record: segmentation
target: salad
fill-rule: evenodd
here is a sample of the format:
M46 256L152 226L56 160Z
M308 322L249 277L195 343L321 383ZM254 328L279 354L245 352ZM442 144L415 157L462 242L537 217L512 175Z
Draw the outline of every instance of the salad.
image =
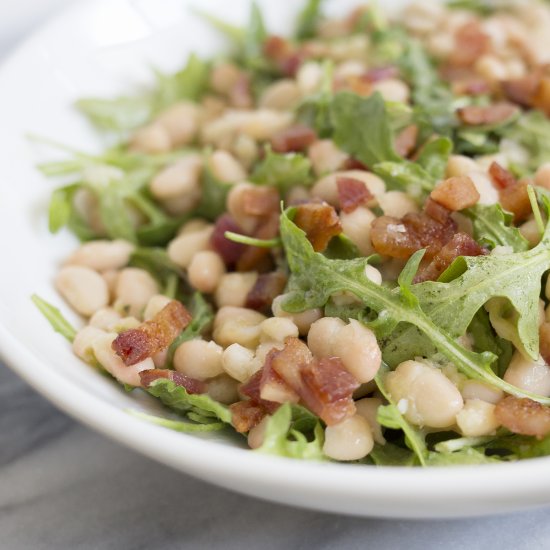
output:
M85 320L83 328L73 328L56 308L34 295L33 300L57 331L69 340L77 356L133 392L145 391L167 406L165 417L132 412L147 420L181 432L235 431L256 451L288 457L391 466L431 466L508 461L550 454L550 218L550 57L547 34L550 23L550 7L542 2L471 0L413 3L391 19L373 5L359 6L341 20L324 16L322 0L308 0L300 12L291 38L272 35L255 3L246 28L236 27L209 14L197 13L225 34L232 47L230 55L206 61L192 54L177 74L156 73L156 85L146 92L112 99L84 98L75 106L117 144L93 155L62 147L67 158L39 165L45 175L71 181L54 191L49 210L50 231L68 228L83 242L61 265L54 284L61 295Z

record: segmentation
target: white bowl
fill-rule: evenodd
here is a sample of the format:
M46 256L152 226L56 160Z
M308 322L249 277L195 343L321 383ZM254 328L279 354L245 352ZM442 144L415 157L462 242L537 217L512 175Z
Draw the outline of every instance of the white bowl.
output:
M204 437L181 434L142 422L124 412L129 407L153 410L158 406L140 392L128 393L75 358L66 342L51 329L29 300L34 291L59 306L71 321L79 322L52 289L52 278L60 261L76 243L70 235L50 236L46 226L46 209L53 182L47 181L33 168L42 152L24 137L29 132L40 134L84 150L96 150L102 146L98 137L71 107L73 100L81 95L108 94L129 90L150 79L150 64L169 70L177 68L191 49L207 56L221 49L224 42L204 24L183 11L192 3L178 0L105 0L78 4L44 26L7 61L0 71L0 148L3 168L0 183L0 238L2 285L0 292L0 349L5 361L31 385L65 411L95 429L144 454L193 475L234 490L270 500L312 508L349 514L415 518L464 516L497 513L550 503L550 459L539 459L510 464L432 469L378 468L364 466L303 462L262 455L243 449L235 438L219 435ZM200 0L201 8L236 22L243 21L249 5L247 0L226 2ZM272 30L285 31L293 11L289 2L266 1L261 2ZM342 10L354 2L332 3L333 9Z

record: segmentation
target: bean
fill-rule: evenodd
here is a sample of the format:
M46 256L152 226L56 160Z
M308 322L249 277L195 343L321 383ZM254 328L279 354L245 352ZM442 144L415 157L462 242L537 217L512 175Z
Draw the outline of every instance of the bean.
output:
M226 271L226 267L220 255L213 251L200 251L194 255L188 268L188 275L190 284L199 291L205 293L213 293L219 285L222 278Z
M504 396L503 390L496 389L482 382L473 380L468 380L463 384L461 392L464 399L469 400L475 399L485 401L485 402L495 404L502 400Z
M160 294L155 294L148 300L147 304L143 313L143 318L145 322L151 319L158 313L167 305L173 300L164 295Z
M357 179L364 182L371 194L377 197L385 192L385 184L383 180L374 174L361 170L348 170L330 174L323 177L317 181L311 190L311 196L322 199L336 208L340 208L337 184L337 180L342 177Z
M188 211L194 208L200 199L202 192L200 181L200 177L202 169L202 157L199 155L191 154L186 156L182 159L166 167L154 177L150 184L150 189L153 196L160 200L171 200L185 197L189 205Z
M337 460L346 461L358 460L365 457L372 451L374 444L373 434L366 419L357 414L335 425L327 427L325 431L325 441L323 447L324 454L330 458Z
M266 428L271 417L270 415L266 415L258 424L249 431L247 439L249 447L252 449L256 449L261 447L264 441Z
M530 246L534 247L540 242L541 238L541 234L539 230L538 225L535 219L530 219L524 223L518 228L523 237L528 241Z
M233 183L245 180L247 175L244 169L237 159L227 151L217 150L210 156L209 165L213 175L218 181L229 183Z
M55 282L57 288L60 293L75 311L85 316L90 316L98 310L108 305L109 301L109 295L107 286L101 275L87 267L77 266L66 266L61 269L57 275Z
M452 426L455 422L456 415L462 410L464 403L459 390L437 369L417 361L406 361L398 366L395 371L389 373L386 378L387 388L398 407L408 421L416 425L437 428L447 428Z
M223 274L220 279L214 295L216 303L218 307L229 306L244 307L249 293L256 282L258 275L256 272L233 272Z
M88 325L78 331L72 344L72 349L77 356L86 362L92 364L94 363L95 357L93 351L93 345L97 339L106 333L98 327Z
M265 319L261 324L261 343L270 342L283 342L288 337L298 337L299 333L298 328L294 322L290 318L276 317Z
M242 72L235 64L228 62L220 62L213 67L210 76L210 84L213 90L222 95L226 95L231 92L241 76Z
M258 312L244 308L228 306L224 306L219 309L215 316L213 336L215 341L221 346L226 347L234 343L238 343L245 347L253 349L259 344L261 332L260 324L266 317Z
M169 257L174 263L183 268L188 268L194 256L199 252L210 249L210 240L213 230L213 226L209 225L201 230L189 232L185 232L174 239L168 244L167 250Z
M416 202L406 193L399 191L388 191L378 196L378 204L383 211L384 215L398 218L402 218L409 213L415 213L419 211L419 208Z
M468 157L461 155L451 155L448 160L445 174L446 178L465 176L469 175L473 172L479 171L479 168L476 162L472 159Z
M494 434L500 424L495 415L495 405L479 399L468 399L465 403L464 407L456 416L456 420L458 427L463 435L467 437L476 437Z
M113 308L108 307L97 310L92 316L89 321L89 326L97 328L103 330L108 331L112 330L112 327L121 320L121 315Z
M163 125L154 123L137 130L132 137L130 143L130 148L135 151L147 154L160 154L169 152L172 148L172 143L169 132L167 130Z
M228 346L223 353L222 358L222 367L227 374L240 382L244 382L252 376L257 369L257 365L254 361L255 355L253 351L239 344L235 343Z
M298 86L303 96L312 94L320 87L323 76L323 70L318 62L312 61L308 61L300 66L296 78Z
M290 79L281 79L270 85L264 90L259 100L259 107L264 108L284 111L293 109L300 99L301 97L301 93L300 89L294 80Z
M355 402L356 409L358 414L366 419L372 431L374 441L379 444L384 445L386 441L383 435L381 426L377 420L377 416L378 408L383 404L380 398L373 397L369 398L364 398Z
M536 185L550 190L550 161L541 165L536 172L535 177L535 183Z
M372 224L376 217L371 210L365 207L359 207L348 213L343 212L340 216L342 227L345 234L357 247L363 256L370 256L374 251L371 239Z
M159 125L165 130L168 135L170 140L171 148L181 147L187 145L193 141L197 133L199 125L200 109L196 104L189 102L180 102L173 105L159 115L155 121L155 125Z
M308 149L308 157L312 164L313 170L317 176L322 176L328 173L334 172L340 169L349 156L339 149L332 140L328 139L315 141Z
M499 196L498 192L487 175L480 172L470 172L468 175L479 193L480 197L478 204L483 205L491 205L499 202Z
M397 79L386 79L373 83L372 90L381 94L385 101L404 103L408 103L410 96L410 89L406 83Z
M307 343L310 350L317 358L330 357L334 355L334 344L340 332L345 326L345 322L339 318L333 317L323 317L312 324L307 337Z
M193 339L183 343L176 349L173 360L175 370L188 376L200 380L205 380L219 375L223 373L222 360L223 349L219 345L212 341L208 342L201 339Z
M77 249L66 261L66 265L78 265L90 268L96 271L102 271L114 269L119 269L127 265L135 246L127 241L118 239L113 241L103 240L91 241L84 244Z
M550 396L550 367L547 365L542 357L535 361L524 357L519 351L516 351L504 375L504 380L509 383L517 387L542 396Z
M117 281L115 307L119 311L123 311L132 316L139 317L151 297L159 293L159 288L157 283L153 277L145 270L138 268L125 268L120 273Z
M281 295L281 296L276 297L272 304L272 310L275 317L283 317L290 318L295 323L298 328L300 336L304 336L307 335L310 328L313 323L322 317L323 313L320 308L309 309L299 313L289 313L283 310L281 306L281 303L285 296Z

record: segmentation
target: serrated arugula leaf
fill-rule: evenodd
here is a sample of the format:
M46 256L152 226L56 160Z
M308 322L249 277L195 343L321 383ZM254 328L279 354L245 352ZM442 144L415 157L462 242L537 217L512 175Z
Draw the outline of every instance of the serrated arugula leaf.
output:
M377 420L379 424L387 428L401 430L405 436L405 442L414 454L421 466L426 465L426 458L428 453L425 441L425 436L420 429L414 427L406 420L392 400L390 395L385 386L384 380L388 370L387 365L382 365L375 378L376 385L389 404L378 408L377 415Z
M474 465L495 463L502 462L499 458L485 455L484 453L476 449L469 447L455 452L449 453L429 452L426 465L436 467L458 465Z
M297 185L308 185L312 182L311 163L307 157L299 153L290 153L282 154L273 152L270 148L267 148L265 157L256 167L251 177L251 181L260 185L269 185L277 187L283 196L293 187Z
M449 158L453 150L453 143L448 137L439 137L427 143L421 150L417 159L417 163L426 170L435 181L444 180L445 173Z
M77 333L76 329L64 318L59 309L50 304L35 294L32 294L31 299L35 305L48 321L55 332L57 332L66 338L70 342L72 343Z
M298 40L302 40L314 37L316 33L317 26L322 16L321 9L324 0L307 0L306 4L297 17L295 36Z
M126 411L133 416L154 424L176 431L186 433L195 433L217 431L224 429L227 425L223 422L216 422L211 418L201 417L190 412L188 416L193 422L169 419L145 413L131 409Z
M151 383L147 390L152 395L160 399L164 405L172 409L181 413L191 412L197 415L208 418L216 418L227 424L231 424L231 414L228 408L205 394L189 394L182 386L176 385L173 381L166 379L158 379Z
M462 212L473 221L474 235L477 241L494 248L496 246L511 246L514 252L520 252L528 250L529 244L516 227L512 225L513 215L504 211L499 204L489 205L481 205L479 204Z
M496 291L488 274L493 274L495 266L491 265L491 271L473 270L468 276L479 280L468 284L467 290L461 287L460 278L446 285L427 288L423 285L442 283L425 283L408 287L404 279L399 288L389 289L371 282L364 273L369 259L363 258L352 260L331 260L314 251L305 234L289 218L295 212L291 209L281 215L281 235L291 273L286 298L282 304L284 310L293 313L316 307L324 307L333 294L346 291L355 295L368 307L379 315L371 325L380 338L392 336L392 345L396 345L392 334L399 324L404 323L412 325L425 336L428 344L469 378L478 379L518 397L528 397L545 404L550 404L550 398L538 396L510 385L495 375L490 368L495 359L493 354L487 352L480 354L467 350L455 340L457 330L455 323L465 324L458 335L463 334L482 303L470 314L472 300L479 300L480 292L476 286L488 293ZM517 263L509 269L508 276L513 278L524 270L548 269L550 262L550 251L540 244L537 250L526 252L528 260L518 267ZM523 319L523 328L532 326L531 312L532 300L527 304L522 303L522 309L527 310L529 315ZM417 331L412 332L416 340L405 342L404 346L413 349L417 346ZM522 290L509 289L509 294L515 298L522 295ZM538 281L532 281L533 288L538 285L537 298L540 291L540 276ZM443 289L452 285L450 294L444 294ZM536 336L529 335L530 341L539 336L535 327ZM497 262L500 257L484 257ZM423 354L409 353L408 358ZM414 294L417 300L411 300L410 294ZM436 298L449 307L440 305ZM462 311L462 307L467 307L467 314ZM497 264L497 270L506 267ZM502 292L501 283L497 291ZM520 286L526 283L522 279ZM502 272L495 277L503 276Z
M322 449L324 441L324 432L318 419L302 407L285 403L268 420L262 445L257 452L298 459L319 460L327 460ZM312 441L307 439L311 433Z

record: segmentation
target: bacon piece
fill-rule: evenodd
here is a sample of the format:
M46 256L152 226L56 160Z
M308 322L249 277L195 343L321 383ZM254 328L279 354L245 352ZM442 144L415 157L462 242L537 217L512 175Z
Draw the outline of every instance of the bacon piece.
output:
M529 182L525 180L521 180L517 184L499 190L499 200L504 210L506 210L514 214L514 221L515 223L523 221L532 213L532 209L527 190Z
M249 398L251 402L255 403L263 407L267 412L272 413L279 407L279 403L272 402L261 398L261 384L263 377L263 367L258 371L248 380L239 387L239 392L243 395Z
M248 109L252 108L254 104L254 100L252 95L250 77L245 73L241 73L229 92L229 101L232 106L241 109Z
M268 413L264 406L251 401L240 401L229 406L231 414L231 422L233 426L238 433L246 433L259 424Z
M490 45L490 38L483 30L479 22L475 21L464 23L455 33L455 46L449 58L450 65L463 66L468 67L474 63L481 56L487 51Z
M417 125L413 124L408 126L401 131L397 136L395 142L395 149L398 154L403 157L407 158L414 152L419 133L419 129Z
M399 75L399 70L396 66L392 65L376 67L367 71L363 76L361 77L369 82L373 83L385 80L397 78Z
M453 83L452 90L455 95L462 95L477 96L491 93L492 87L490 83L484 79L476 76L472 76Z
M428 197L424 205L424 213L431 218L441 224L446 224L449 220L452 212L441 204Z
M415 278L413 282L418 283L430 280L436 281L440 276L453 262L457 258L461 256L478 256L487 254L489 252L480 246L472 237L464 233L456 233L453 237L433 258L429 264L421 268Z
M342 167L342 170L360 170L369 171L369 168L363 163L357 159L353 157L349 157L344 163Z
M517 398L512 396L508 396L497 404L495 410L495 415L500 424L512 432L524 435L542 438L550 433L550 408L544 406L539 403L527 398Z
M342 227L338 216L334 208L326 203L315 203L311 202L298 206L294 220L294 223L305 232L315 251L320 252L324 251L332 238L342 232Z
M273 136L271 140L271 146L273 150L278 153L301 152L305 151L307 148L317 140L317 135L315 131L308 127L303 125L295 125L280 131Z
M254 187L245 189L241 194L242 208L243 213L247 215L261 217L267 216L273 213L279 213L280 197L278 190L276 188L269 186L256 186Z
M308 408L322 419L328 426L336 424L355 413L355 404L352 397L353 393L360 385L355 379L345 368L341 360L336 357L315 359L302 367L302 380L303 384L300 394L301 399Z
M263 50L267 58L274 62L283 75L293 77L295 76L305 57L305 52L297 48L289 41L279 36L271 35L264 41Z
M151 369L139 372L142 387L147 388L155 381L161 379L168 379L178 386L184 387L189 394L202 394L207 392L207 385L201 381L187 376L174 370L162 369Z
M440 184L431 192L430 197L435 201L442 205L449 210L454 211L459 211L474 205L479 201L480 195L471 179L467 176L458 176L449 178L444 181Z
M245 307L251 309L266 313L269 313L273 300L283 292L286 285L287 279L284 273L278 271L259 275L254 285L247 295Z
M141 324L138 328L127 330L119 334L112 344L113 349L126 365L130 366L140 362L167 348L172 342L190 322L192 318L186 307L178 301L173 300L151 319Z
M292 388L295 392L300 393L302 387L301 370L302 366L313 360L313 356L307 345L297 338L289 337L285 339L285 346L282 350L278 350L271 359L271 367L291 389Z
M236 267L237 271L248 271L255 270L260 272L264 271L268 271L273 268L273 264L271 256L271 249L269 248L250 246L245 246L244 250L237 262ZM253 237L264 240L276 238L279 232L279 214L275 212L261 224L254 233Z
M458 118L465 124L470 126L489 125L501 123L513 117L518 111L517 107L509 103L503 102L485 106L480 106L472 105L461 108L457 110Z
M341 208L345 213L350 213L360 206L366 204L374 198L364 182L358 179L349 177L339 177L337 180L338 195Z
M517 181L513 174L508 170L495 161L491 165L489 169L489 174L493 182L498 189L503 189L517 185Z
M278 357L281 352L278 348L274 348L267 355L262 371L262 377L260 383L260 396L262 400L266 400L270 402L281 403L289 402L294 403L299 403L299 397L295 391L285 382L273 367L274 360Z
M505 81L501 82L502 91L508 100L523 107L529 107L533 105L533 101L540 83L542 75L539 71L535 71L535 72L520 78Z
M240 234L245 234L241 228L229 214L224 214L216 220L213 232L211 237L210 242L215 251L218 252L228 267L232 267L239 259L248 247L246 245L228 240L225 236L225 232L228 231Z
M388 216L379 217L372 223L371 238L374 248L378 253L395 258L407 259L416 251L426 248L425 259L431 259L446 243L451 240L456 231L456 224L451 218L447 218L444 224L424 213L411 213L400 219Z

